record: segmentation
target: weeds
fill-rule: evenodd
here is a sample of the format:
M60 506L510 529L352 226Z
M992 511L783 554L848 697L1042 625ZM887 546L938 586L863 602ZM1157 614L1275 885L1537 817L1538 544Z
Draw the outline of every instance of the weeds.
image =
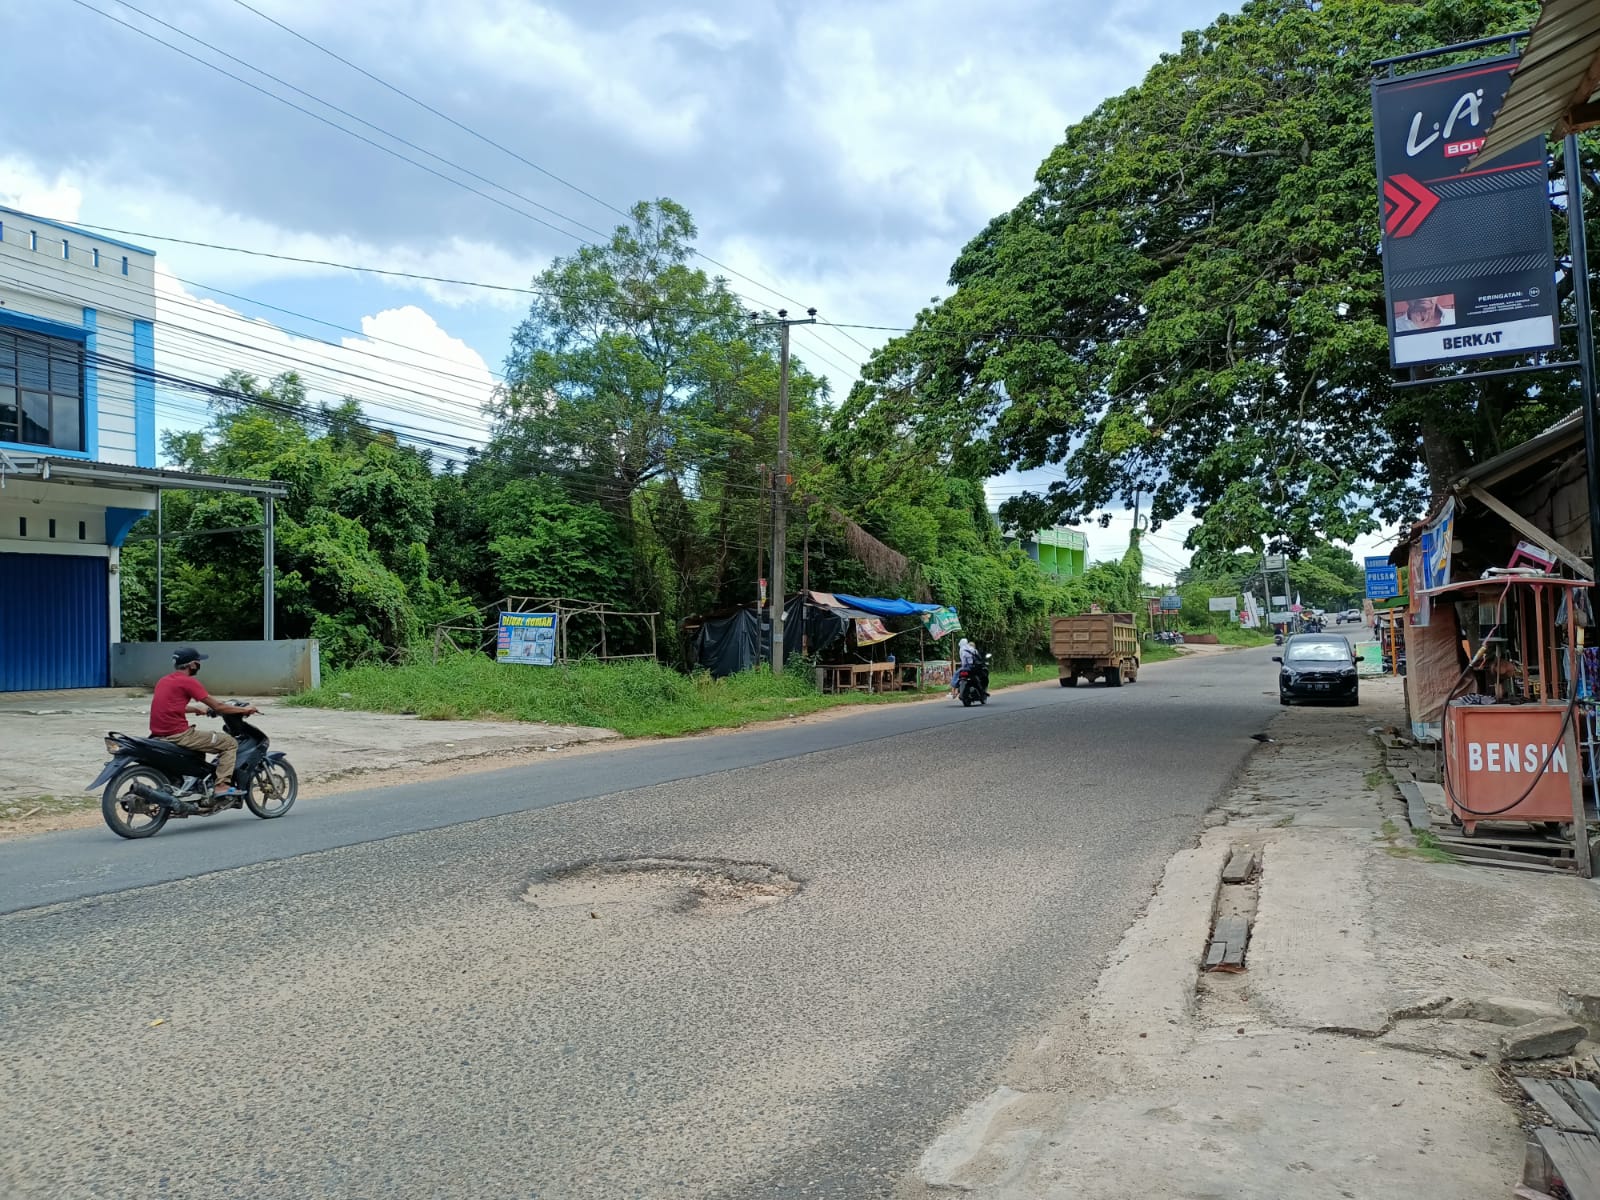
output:
M1447 864L1458 862L1457 857L1444 848L1429 830L1413 830L1414 846L1401 845L1398 841L1402 832L1392 819L1384 819L1382 826L1382 839L1388 843L1384 852L1392 857Z
M432 665L358 667L330 674L320 689L289 698L287 703L311 707L399 713L439 720L499 719L608 728L628 736L672 736L716 728L733 727L845 705L916 699L919 693L821 695L812 677L792 668L776 676L764 667L716 680L703 671L687 676L653 662L578 665L561 669L499 664L478 656L465 655ZM993 673L991 689L1050 678L1045 674L1014 671Z
M1382 787L1385 780L1386 772L1381 769L1374 769L1367 772L1365 776L1365 790L1376 791Z

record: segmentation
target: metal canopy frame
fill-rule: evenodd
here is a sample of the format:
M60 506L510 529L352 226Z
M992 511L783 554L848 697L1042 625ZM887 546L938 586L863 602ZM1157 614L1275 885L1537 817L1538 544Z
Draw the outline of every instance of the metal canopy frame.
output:
M157 529L154 535L135 535L126 540L137 541L155 540L157 549L156 578L156 641L164 641L163 588L164 542L183 537L259 531L263 532L263 560L262 641L275 641L275 504L289 495L288 486L275 481L200 474L165 468L147 468L43 456L19 456L0 450L0 490L4 487L6 476L52 482L157 492ZM169 490L240 494L261 500L262 518L261 524L170 533L164 529L162 497Z

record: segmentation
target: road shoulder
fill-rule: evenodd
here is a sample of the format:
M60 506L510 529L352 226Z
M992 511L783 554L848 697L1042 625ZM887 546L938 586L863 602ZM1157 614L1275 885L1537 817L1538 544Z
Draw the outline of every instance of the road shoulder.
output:
M1398 722L1398 685L1372 680L1359 710L1289 710L1209 820L1197 847L1174 856L1147 910L1122 941L1086 1006L1061 1013L1038 1038L1016 1049L990 1092L950 1124L900 1189L906 1198L964 1193L999 1200L1063 1195L1276 1197L1401 1195L1426 1200L1509 1193L1521 1172L1525 1138L1496 1059L1502 1025L1454 1016L1492 997L1520 997L1532 1012L1552 1010L1564 989L1591 990L1600 888L1575 878L1520 874L1417 859L1392 836L1402 805L1378 767L1382 757L1368 727ZM1243 972L1202 972L1214 919L1237 912L1252 922ZM1239 851L1255 856L1256 870L1242 887L1220 883L1223 864Z

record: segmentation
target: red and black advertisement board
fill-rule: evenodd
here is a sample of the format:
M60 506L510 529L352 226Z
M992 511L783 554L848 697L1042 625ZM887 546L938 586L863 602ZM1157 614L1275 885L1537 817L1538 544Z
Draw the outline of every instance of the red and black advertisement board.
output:
M1538 136L1480 170L1467 170L1506 94L1518 58L1511 56L1373 82L1374 119L1383 228L1382 250L1392 366L1396 368L1530 353L1558 345L1557 310L1545 140Z

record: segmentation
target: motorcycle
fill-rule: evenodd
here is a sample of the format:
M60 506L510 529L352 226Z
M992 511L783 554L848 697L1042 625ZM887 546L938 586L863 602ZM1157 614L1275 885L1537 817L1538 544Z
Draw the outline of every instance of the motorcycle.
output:
M964 707L969 707L974 703L985 705L989 696L989 665L993 655L985 654L970 666L961 668L956 679L959 699Z
M1282 646L1285 640L1284 635L1280 632L1274 634L1274 644L1278 646Z
M158 739L109 732L104 743L112 757L86 791L104 787L101 803L102 816L111 831L124 838L135 839L153 836L172 818L203 817L247 806L257 818L274 819L287 814L298 795L298 778L284 753L271 751L269 737L240 714L223 715L224 730L239 742L233 783L244 795L214 798L215 768L205 754Z

